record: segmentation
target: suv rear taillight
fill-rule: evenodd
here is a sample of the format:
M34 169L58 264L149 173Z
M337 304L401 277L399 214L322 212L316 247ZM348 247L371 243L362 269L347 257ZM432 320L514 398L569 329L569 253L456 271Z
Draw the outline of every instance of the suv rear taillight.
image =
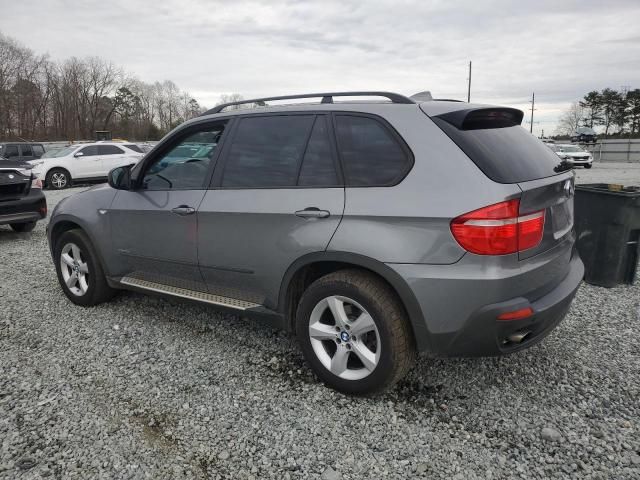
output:
M502 255L514 253L533 248L541 242L544 228L545 211L543 210L523 215L519 214L519 200L515 199L488 206L457 217L451 223L451 230L454 237L463 248L469 252L481 255Z

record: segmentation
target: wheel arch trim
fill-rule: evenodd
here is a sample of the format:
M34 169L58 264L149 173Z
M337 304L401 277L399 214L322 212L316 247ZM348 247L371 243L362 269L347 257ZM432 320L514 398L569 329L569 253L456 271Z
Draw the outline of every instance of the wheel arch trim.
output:
M293 280L302 269L313 264L328 262L338 262L366 269L376 274L388 283L399 297L408 316L418 351L427 351L431 349L431 337L425 320L425 316L419 303L406 281L389 266L377 260L363 255L339 251L326 251L307 254L299 258L290 265L284 275L279 291L277 311L287 316L290 289ZM294 321L290 318L288 324Z

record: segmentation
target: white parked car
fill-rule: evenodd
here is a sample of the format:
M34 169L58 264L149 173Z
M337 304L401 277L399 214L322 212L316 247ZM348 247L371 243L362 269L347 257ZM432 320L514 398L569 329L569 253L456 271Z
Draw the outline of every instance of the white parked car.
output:
M564 144L546 144L551 149L561 158L574 166L584 166L584 168L591 168L593 161L593 156L578 145Z
M106 181L107 173L114 168L136 163L143 157L144 153L137 144L130 143L108 142L97 142L72 145L61 150L48 157L29 162L34 166L33 171L43 182L46 187L53 189L61 189L71 186L72 182Z

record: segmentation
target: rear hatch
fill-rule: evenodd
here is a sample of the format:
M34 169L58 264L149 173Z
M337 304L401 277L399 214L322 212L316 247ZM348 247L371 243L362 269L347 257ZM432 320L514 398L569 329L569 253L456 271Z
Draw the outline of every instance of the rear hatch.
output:
M435 109L421 103L422 108L439 127L456 143L487 177L498 183L517 184L522 191L518 213L522 216L544 211L545 217L543 238L537 246L519 253L520 261L551 249L566 240L572 240L574 177L570 164L562 159L520 125L523 117L523 112L516 109L500 107L475 106L468 104L457 104L446 107L442 113L433 114Z
M32 180L31 165L20 161L0 160L0 202L12 200L16 200L29 194L31 187Z

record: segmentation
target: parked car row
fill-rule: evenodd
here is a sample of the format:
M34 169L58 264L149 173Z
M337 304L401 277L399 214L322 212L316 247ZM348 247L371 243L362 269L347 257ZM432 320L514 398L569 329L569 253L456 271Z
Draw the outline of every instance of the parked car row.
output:
M116 167L136 163L150 149L148 144L139 145L131 142L101 142L73 144L65 147L58 147L45 151L44 146L39 143L18 142L0 144L0 166L8 166L5 161L28 162L33 168L31 172L40 179L45 187L53 189L61 189L71 186L74 181L79 182L105 181L110 170Z

